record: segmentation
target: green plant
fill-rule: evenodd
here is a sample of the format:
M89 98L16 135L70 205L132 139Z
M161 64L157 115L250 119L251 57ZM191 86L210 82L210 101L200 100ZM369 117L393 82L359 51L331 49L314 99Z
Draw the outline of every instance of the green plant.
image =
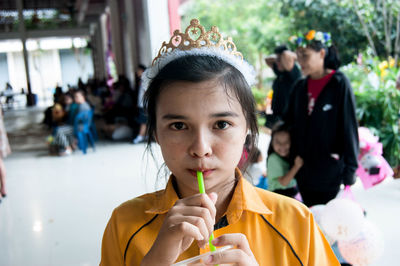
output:
M379 138L383 145L384 156L391 166L394 167L400 164L400 137L399 122L400 100L400 92L395 85L395 77L399 70L389 61L381 61L377 58L367 58L361 66L353 63L343 68L344 71L349 78L352 84L356 98L356 110L357 116L360 126L364 126L370 128Z
M267 96L267 91L253 87L252 90L253 95L255 99L257 105L265 105L265 100Z

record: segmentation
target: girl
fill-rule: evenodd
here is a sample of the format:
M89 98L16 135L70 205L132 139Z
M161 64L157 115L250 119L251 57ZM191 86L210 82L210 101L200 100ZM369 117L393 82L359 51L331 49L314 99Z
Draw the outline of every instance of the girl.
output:
M257 126L253 98L250 88L253 79L250 66L240 58L232 41L223 39L215 26L207 33L197 20L192 20L184 34L176 31L168 44L164 43L159 55L153 62L153 66L145 73L143 82L147 89L144 103L148 116L147 127L148 147L153 139L160 145L165 164L172 173L164 190L144 195L124 203L115 209L108 223L103 236L101 265L168 265L206 252L209 236L214 231L215 239L211 242L217 247L231 245L236 247L208 257L204 262L208 265L228 263L238 265L339 265L327 242L322 235L309 210L297 201L254 187L243 178L240 170L236 168L240 159L247 132L251 133L251 144L253 148L257 135ZM206 194L199 194L196 171L203 171ZM210 40L212 35L220 36L219 40L214 42ZM189 34L198 32L194 41Z
M294 178L296 174L303 165L303 161L300 156L295 156L294 165L290 168L288 161L291 143L289 129L283 122L277 122L272 129L271 140L268 152L267 166L268 172L268 189L272 191L286 196L293 197L297 194L296 181Z
M316 32L311 30L305 36L293 37L291 39L297 47L298 60L305 78L300 80L295 84L284 120L292 128L291 135L293 143L292 148L293 154L298 154L303 158L304 164L296 176L298 187L304 202L308 206L319 204L325 204L336 196L342 183L347 186L355 183L354 173L357 168L358 142L358 136L354 96L349 81L343 73L338 70L340 63L336 49L331 43L331 38L329 33Z

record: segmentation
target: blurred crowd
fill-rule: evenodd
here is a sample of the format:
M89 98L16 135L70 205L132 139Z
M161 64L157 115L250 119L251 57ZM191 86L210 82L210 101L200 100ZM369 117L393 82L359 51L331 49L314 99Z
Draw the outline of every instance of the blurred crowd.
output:
M60 87L56 87L53 97L54 104L46 109L43 122L49 130L48 144L50 153L56 155L70 155L75 150L80 148L78 134L78 132L87 122L89 138L97 139L99 133L101 137L112 140L119 141L129 141L136 144L146 141L145 135L146 127L146 116L143 110L142 104L143 92L140 85L141 76L145 69L145 66L139 65L136 72L136 83L132 86L129 80L124 76L119 76L117 81L113 82L110 87L105 80L89 79L85 84L80 78L76 86L71 86L65 91ZM87 111L88 116L84 122L81 115Z

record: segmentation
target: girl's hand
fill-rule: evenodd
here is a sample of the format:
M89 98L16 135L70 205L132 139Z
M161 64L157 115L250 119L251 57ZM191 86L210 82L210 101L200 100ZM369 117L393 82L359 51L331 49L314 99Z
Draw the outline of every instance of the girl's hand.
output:
M297 61L297 56L294 52L287 50L286 50L281 54L280 58L280 62L282 66L285 71L290 71L293 69L296 59Z
M248 240L244 234L236 233L231 234L226 234L214 239L212 242L215 246L219 246L232 245L238 247L235 249L231 249L218 253L212 255L205 259L205 263L208 265L221 264L225 264L243 266L252 266L259 265L256 260L249 246Z
M303 163L303 159L299 156L296 156L294 163L296 167L300 168L302 167L304 162Z
M215 204L217 197L217 193L210 193L209 195L205 194L197 194L177 201L173 207L169 210L157 237L153 245L142 261L142 265L171 265L176 261L180 254L190 247L193 241L197 239L199 247L204 247L214 229L216 211Z

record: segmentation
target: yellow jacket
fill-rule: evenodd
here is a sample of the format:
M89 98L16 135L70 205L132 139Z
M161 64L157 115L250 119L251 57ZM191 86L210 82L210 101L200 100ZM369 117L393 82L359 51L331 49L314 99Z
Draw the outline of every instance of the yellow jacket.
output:
M282 266L289 265L310 265L321 266L340 265L329 245L321 232L308 208L296 200L254 187L238 172L239 178L231 201L226 212L225 226L213 232L215 237L228 233L242 233L246 235L253 253L260 265ZM142 259L151 247L157 236L166 214L178 199L170 177L170 179L165 190L143 195L128 201L122 204L114 210L103 235L101 260L100 265L139 265ZM207 252L208 250L199 249L195 242L176 261L180 261Z

